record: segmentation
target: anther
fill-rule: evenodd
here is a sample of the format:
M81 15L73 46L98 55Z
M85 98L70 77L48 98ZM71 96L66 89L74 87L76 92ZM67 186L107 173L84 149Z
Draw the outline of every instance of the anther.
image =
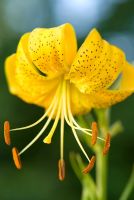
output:
M22 167L21 161L20 158L18 151L16 147L13 147L12 150L12 154L14 162L15 165L17 169L21 169Z
M91 144L94 145L96 144L98 133L98 127L96 122L92 122L91 129L92 127L92 133Z
M106 155L108 152L110 147L110 143L111 137L109 133L108 133L106 137L104 146L103 151L103 155Z
M10 131L10 125L9 121L5 121L4 124L4 139L6 144L9 145L11 144Z
M65 177L65 163L63 159L60 159L58 162L58 168L59 172L58 170L58 176L60 181L63 181Z
M82 171L85 175L86 174L91 171L94 166L96 158L97 157L93 156L92 157L89 163L86 168Z

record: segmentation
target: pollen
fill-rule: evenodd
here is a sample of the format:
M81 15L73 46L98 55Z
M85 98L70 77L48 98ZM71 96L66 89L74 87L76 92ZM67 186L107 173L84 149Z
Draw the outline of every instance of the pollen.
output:
M18 151L16 147L13 147L12 150L12 154L15 166L16 166L16 168L20 170L22 167L21 161L20 158Z
M92 157L89 163L86 168L82 171L85 175L86 174L92 170L94 166L96 158L97 157L93 156Z
M106 155L108 152L110 147L110 143L111 137L109 133L108 133L106 137L104 146L103 151L103 155Z
M92 133L91 144L94 145L96 144L98 133L98 127L96 122L92 122L92 127L91 125Z
M58 163L58 176L60 181L63 181L65 177L65 163L63 159L60 159Z
M10 131L10 125L9 121L5 121L4 124L4 139L6 144L9 145L11 144Z

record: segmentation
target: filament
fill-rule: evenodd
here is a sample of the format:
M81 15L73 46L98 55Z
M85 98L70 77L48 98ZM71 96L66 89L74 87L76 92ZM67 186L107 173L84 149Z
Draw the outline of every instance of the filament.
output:
M48 126L54 114L58 104L58 98L54 105L53 109L50 114L48 119L45 124L41 130L31 142L24 148L20 151L19 155L20 155L26 151L30 146L36 142L43 133Z
M27 126L22 127L18 128L11 129L10 131L15 131L27 129L31 128L35 126L45 119L53 107L57 98L57 93L58 95L59 89L61 87L58 87L57 91L56 89L56 94L52 101L50 105L42 117L40 118L35 122Z
M90 160L88 156L81 143L78 137L74 127L73 128L73 124L71 116L70 102L70 98L69 87L67 90L67 98L68 96L67 105L68 113L71 126L73 134L80 148L85 156L90 163Z
M69 120L68 117L66 109L67 109L66 106L67 102L66 104L67 100L66 93L66 87L65 90L62 92L64 92L63 97L63 102L64 116L67 123L71 128L72 126L72 125L71 125ZM79 130L83 132L86 131L90 131L90 129L83 128L79 126L79 123L78 125L76 121L75 125L76 123L76 126L73 124L73 127L77 130ZM91 134L87 132L85 133L91 136ZM74 121L75 121L74 117L73 120Z
M64 107L61 112L61 120L60 133L60 159L63 160L64 156ZM64 103L64 98L62 100Z
M89 132L88 131L93 131L91 129L84 129L84 128L81 128L74 118L71 112L70 112L70 116L73 122L77 126L78 130L81 130L82 132L90 136L92 136L92 134ZM101 140L101 141L105 141L106 140L100 137L97 137L97 139ZM89 130L87 131L87 130Z
M60 137L60 158L63 159L64 157L64 119L63 110L61 113L61 124Z

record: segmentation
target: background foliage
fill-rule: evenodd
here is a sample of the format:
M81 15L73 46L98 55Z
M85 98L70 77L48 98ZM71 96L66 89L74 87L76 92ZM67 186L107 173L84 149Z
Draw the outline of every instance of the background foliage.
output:
M26 32L30 31L36 27L50 27L58 25L65 22L69 22L73 24L76 29L79 45L81 44L85 37L92 27L97 27L104 37L111 42L121 47L126 53L129 61L134 60L134 0L74 0L69 1L63 0L0 0L0 124L1 141L0 156L0 199L5 200L38 200L60 199L69 200L80 199L81 191L81 187L71 168L69 161L69 152L72 151L80 152L68 127L66 127L65 144L65 154L67 175L65 181L61 183L57 178L57 161L59 158L59 129L55 135L51 146L44 145L41 139L33 147L22 156L23 168L21 171L17 171L12 161L11 154L11 149L6 147L3 142L3 122L8 118L11 122L12 127L22 126L30 123L42 116L43 110L33 105L28 105L16 97L9 94L4 74L4 61L7 56L15 52L17 44L21 35ZM124 127L124 132L116 137L112 142L109 158L108 185L109 200L117 199L123 189L131 171L133 163L134 142L134 129L133 125L134 113L134 95L128 99L112 108L112 121L120 119ZM12 135L13 143L21 148L33 138L41 127L40 126L28 131L17 132ZM134 192L129 199L134 199Z

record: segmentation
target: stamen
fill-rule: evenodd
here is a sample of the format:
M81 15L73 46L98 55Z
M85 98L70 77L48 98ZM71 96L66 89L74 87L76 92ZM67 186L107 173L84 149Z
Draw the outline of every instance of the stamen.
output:
M81 130L83 131L87 131L91 132L92 130L91 129L83 128L77 123L72 114L71 112L71 114L72 120L76 127L77 127ZM91 135L91 134L90 133L90 135Z
M61 112L61 119L60 134L60 159L58 163L58 170L59 168L58 176L60 181L63 181L65 177L65 169L64 154L64 94L66 87L66 85L67 84L63 83L63 93L62 100L63 108Z
M91 171L94 166L96 158L94 157L96 156L92 156L92 157L89 163L86 168L82 171L85 175L86 174Z
M21 169L22 167L21 161L20 158L18 151L16 147L13 147L12 150L12 152L14 163L17 169Z
M58 176L60 181L63 181L65 177L65 163L63 159L60 159L58 163Z
M6 144L9 145L11 144L10 131L10 125L9 121L5 121L4 124L4 139Z
M92 129L92 133L91 144L94 145L96 144L98 134L98 130L97 123L96 122L92 122L92 127L91 125Z
M109 133L108 133L106 137L104 146L103 151L103 155L106 155L108 152L110 147L110 143L111 137Z

